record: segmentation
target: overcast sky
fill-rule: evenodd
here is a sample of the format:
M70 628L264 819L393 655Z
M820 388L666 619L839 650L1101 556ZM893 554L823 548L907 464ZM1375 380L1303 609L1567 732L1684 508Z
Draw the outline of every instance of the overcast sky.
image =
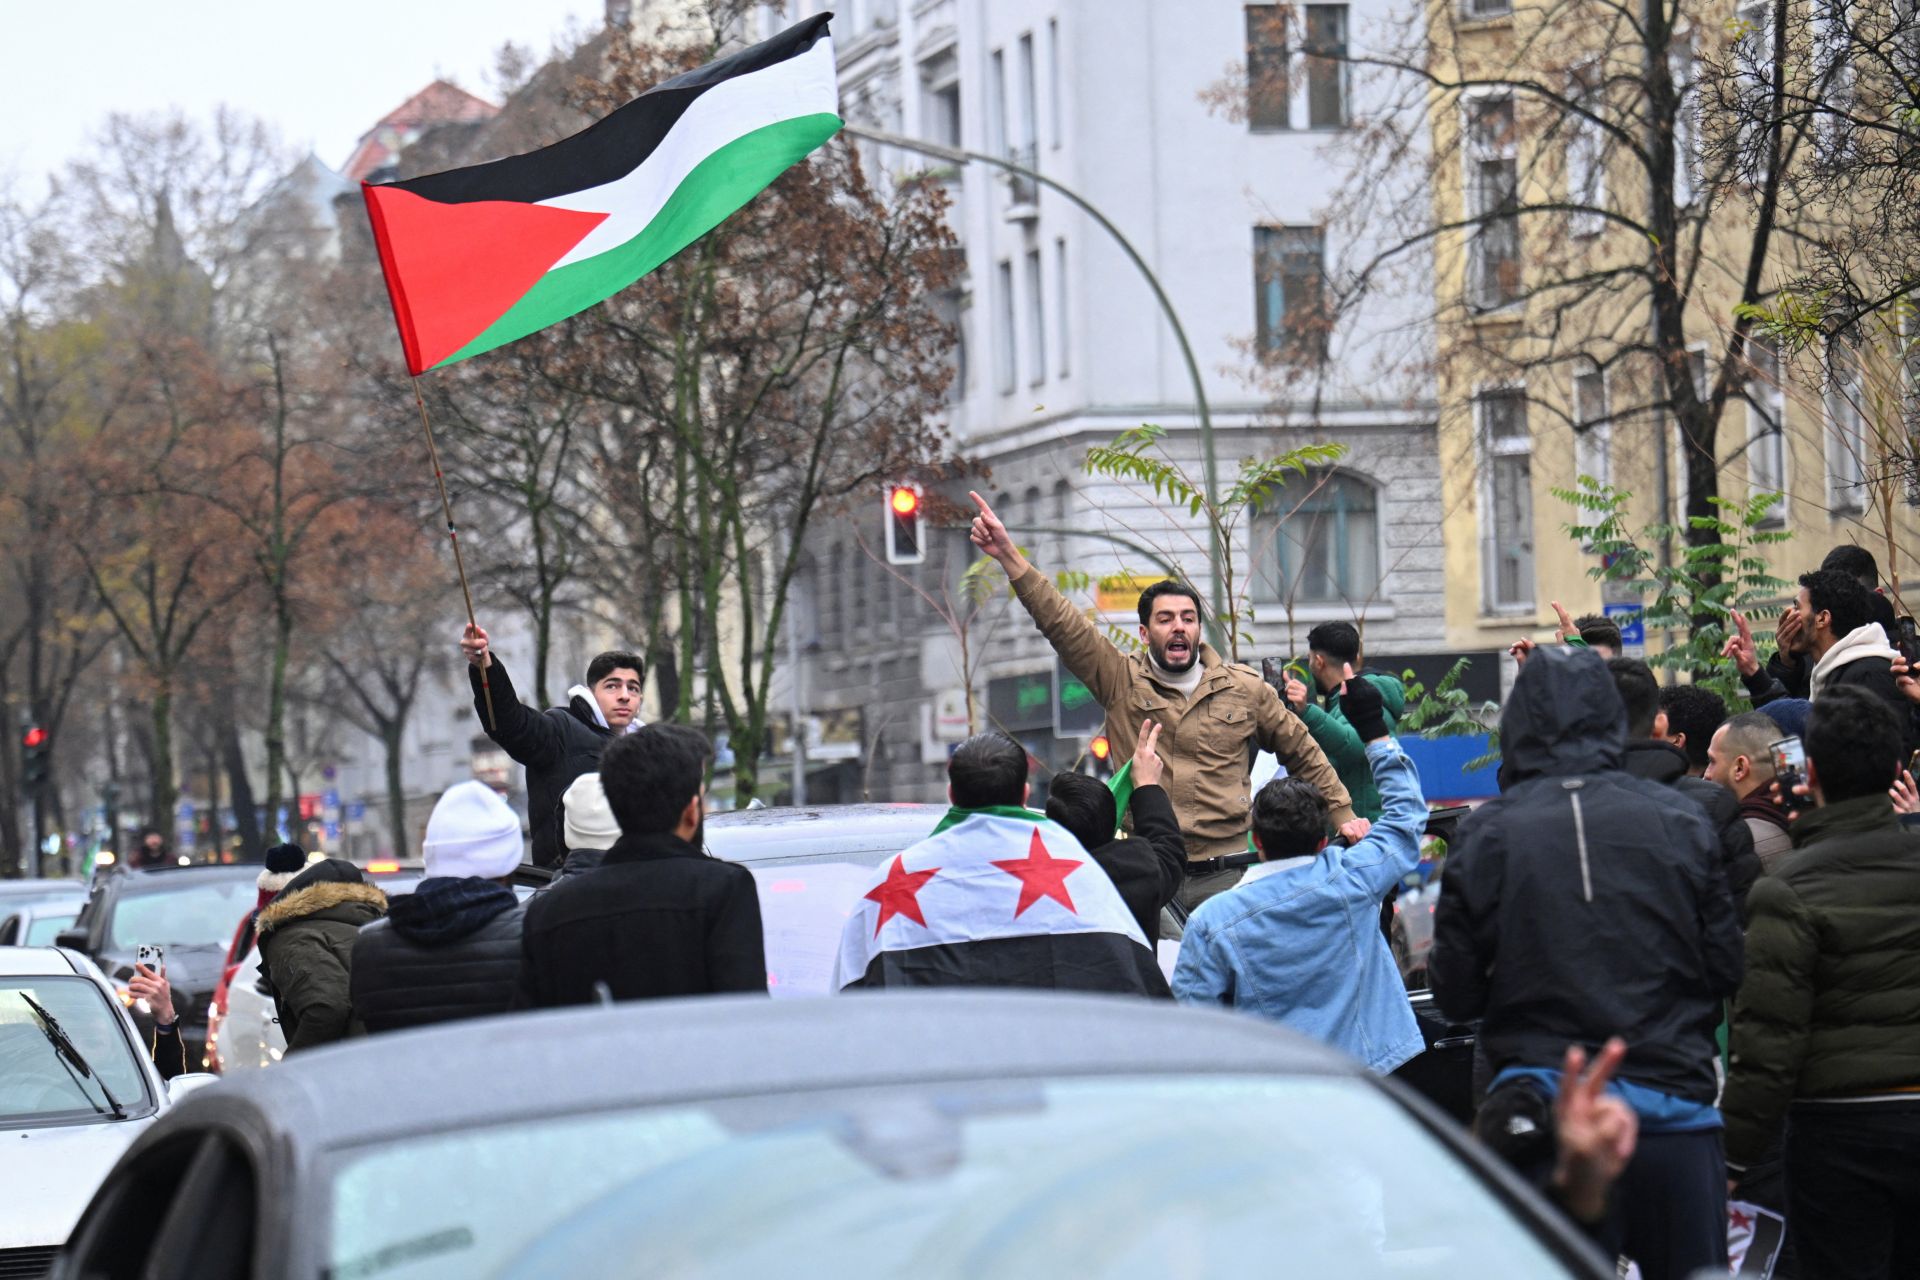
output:
M193 0L179 4L84 3L73 0L0 0L0 172L38 180L82 149L90 132L112 111L149 112L176 106L204 120L222 102L270 122L291 147L310 148L336 169L346 160L359 136L387 112L438 76L489 99L494 51L509 38L543 56L570 19L583 31L599 26L604 9L601 0L335 0L322 4Z

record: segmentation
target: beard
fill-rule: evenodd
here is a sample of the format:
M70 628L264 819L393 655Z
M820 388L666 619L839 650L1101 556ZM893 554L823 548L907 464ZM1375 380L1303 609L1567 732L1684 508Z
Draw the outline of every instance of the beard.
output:
M1156 663L1163 669L1173 674L1183 674L1190 670L1198 660L1198 641L1187 640L1186 656L1182 659L1169 659L1166 644L1150 645L1150 653Z

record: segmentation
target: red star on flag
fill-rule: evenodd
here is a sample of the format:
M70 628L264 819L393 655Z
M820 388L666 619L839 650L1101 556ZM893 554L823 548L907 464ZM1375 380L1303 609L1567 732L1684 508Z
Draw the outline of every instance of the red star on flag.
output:
M1080 861L1051 858L1044 845L1037 826L1032 834L1028 856L1020 860L995 861L993 865L1021 880L1022 886L1015 914L1016 919L1043 897L1052 898L1071 912L1077 912L1065 886L1065 878L1082 867Z
M1753 1220L1751 1216L1743 1213L1736 1209L1730 1209L1730 1219L1733 1226L1737 1228L1750 1229L1753 1225Z
M886 880L863 896L877 903L879 910L875 931L875 937L889 920L896 915L904 916L925 927L926 923L916 896L922 887L937 874L939 867L911 873L904 871L902 854L897 856L888 872Z

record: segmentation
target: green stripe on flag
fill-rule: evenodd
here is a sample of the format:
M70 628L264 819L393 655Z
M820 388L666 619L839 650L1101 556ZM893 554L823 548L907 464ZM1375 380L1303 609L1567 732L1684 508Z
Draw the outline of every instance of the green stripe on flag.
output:
M612 250L548 272L533 288L478 336L434 367L440 368L511 342L595 305L649 273L735 212L784 172L834 135L843 121L832 113L815 113L772 124L745 135L716 150L696 165L642 232Z

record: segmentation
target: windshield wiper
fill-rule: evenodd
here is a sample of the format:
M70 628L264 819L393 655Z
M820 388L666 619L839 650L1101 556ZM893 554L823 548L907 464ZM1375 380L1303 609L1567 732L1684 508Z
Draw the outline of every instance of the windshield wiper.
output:
M103 1079L96 1073L53 1015L24 991L19 996L30 1008L39 1022L41 1029L71 1074L77 1069L76 1086L81 1077L92 1079L108 1103L114 1118L124 1120L128 1116L123 1106L114 1096ZM108 1109L100 1107L81 1086L81 1092L99 1114L109 1114Z

